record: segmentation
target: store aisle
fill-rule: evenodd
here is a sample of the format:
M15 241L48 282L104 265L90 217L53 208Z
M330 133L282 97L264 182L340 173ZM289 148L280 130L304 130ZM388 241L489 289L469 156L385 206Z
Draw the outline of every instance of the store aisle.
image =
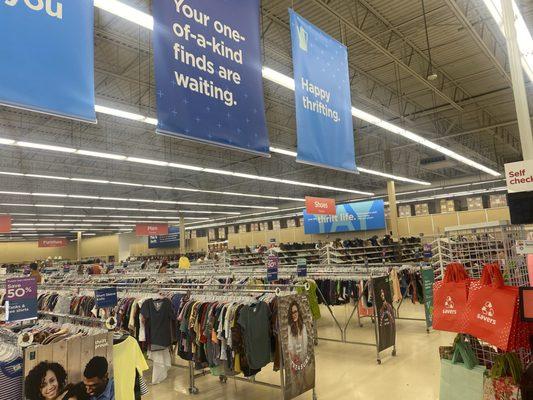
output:
M449 345L455 335L444 332L432 331L428 336L423 322L399 320L397 325L398 329L397 345L398 357L390 357L390 349L382 353L382 365L376 365L375 348L370 347L325 341L321 341L316 349L317 357L317 392L319 400L360 400L389 399L434 400L438 398L440 366L437 348L441 345ZM198 400L236 400L240 399L279 400L281 392L262 386L228 380L227 384L221 384L217 378L210 375L197 378L196 385L201 392L194 396L188 394L188 370L179 368L172 368L166 381L158 386L150 386L150 394L142 399L151 400L169 400L186 396ZM373 339L373 326L367 318L363 328L358 328L355 321L350 325L349 339L355 341L369 341ZM338 337L333 321L329 315L327 309L323 308L319 331L320 336ZM423 317L423 309L421 305L403 304L401 311L402 317ZM256 377L259 379L279 384L279 374L273 373L269 366ZM334 307L335 314L343 327L345 316L349 316L351 311L350 307ZM303 395L297 399L311 399L311 393Z

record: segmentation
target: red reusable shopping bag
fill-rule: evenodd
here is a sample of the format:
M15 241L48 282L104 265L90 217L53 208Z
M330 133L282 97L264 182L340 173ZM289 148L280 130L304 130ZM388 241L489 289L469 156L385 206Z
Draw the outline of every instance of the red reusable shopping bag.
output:
M469 334L489 343L505 351L509 351L511 347L516 347L516 330L513 335L513 329L518 330L516 317L518 312L517 306L518 296L518 288L504 285L504 280L498 265L496 264L489 264L484 267L480 282L481 286L473 285L475 289L470 291L465 316L465 320L464 331Z
M450 263L446 268L443 281L434 283L433 329L462 333L463 317L466 307L468 295L469 281L468 275L461 263Z

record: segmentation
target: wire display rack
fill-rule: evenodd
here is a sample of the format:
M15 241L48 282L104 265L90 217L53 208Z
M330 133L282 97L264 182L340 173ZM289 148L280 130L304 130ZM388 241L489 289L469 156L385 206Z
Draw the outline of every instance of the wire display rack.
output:
M456 226L446 228L445 232L449 243L450 256L453 261L458 261L464 265L471 278L477 279L481 277L483 266L488 263L495 263L499 264L507 284L513 286L529 286L526 255L516 254L516 241L526 239L526 232L523 225L512 225L506 221L496 221L488 223Z
M498 221L487 223L450 227L445 229L446 236L449 242L450 260L462 263L472 279L479 279L484 265L488 263L497 263L500 267L507 286L529 286L529 280L526 256L516 253L516 241L526 239L527 233L523 225L512 225L507 221ZM491 368L496 357L503 352L495 347L472 336L466 336L482 365ZM533 359L530 349L522 348L514 351L518 356L525 368Z

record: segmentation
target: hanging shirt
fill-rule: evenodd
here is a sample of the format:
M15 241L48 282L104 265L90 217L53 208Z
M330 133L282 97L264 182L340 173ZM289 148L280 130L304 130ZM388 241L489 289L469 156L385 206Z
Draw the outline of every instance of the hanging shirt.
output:
M2 388L0 392L0 400L5 400L22 399L23 376L22 375L23 368L22 367L22 357L17 357L9 360L0 360L0 387Z
M246 305L241 308L239 316L238 322L243 332L245 348L250 369L260 369L270 363L271 359L270 324L270 310L268 306L265 302L261 302L250 306Z
M136 372L137 370L141 376L144 371L148 370L148 366L139 346L136 340L130 336L120 343L113 345L113 358L114 384L115 400L135 400L134 388L135 386Z
M147 299L142 306L141 311L141 315L146 319L149 326L151 350L160 350L169 347L173 342L173 337L172 333L175 322L175 317L170 300L167 297L162 299Z

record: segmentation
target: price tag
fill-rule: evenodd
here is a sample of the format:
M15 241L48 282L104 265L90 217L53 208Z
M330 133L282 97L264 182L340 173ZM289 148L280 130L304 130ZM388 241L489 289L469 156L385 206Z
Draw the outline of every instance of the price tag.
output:
M306 277L307 275L307 260L302 258L298 259L297 260L297 276L300 277Z
M15 278L6 280L6 320L10 322L28 320L37 318L37 284L36 279L32 277L26 278Z

